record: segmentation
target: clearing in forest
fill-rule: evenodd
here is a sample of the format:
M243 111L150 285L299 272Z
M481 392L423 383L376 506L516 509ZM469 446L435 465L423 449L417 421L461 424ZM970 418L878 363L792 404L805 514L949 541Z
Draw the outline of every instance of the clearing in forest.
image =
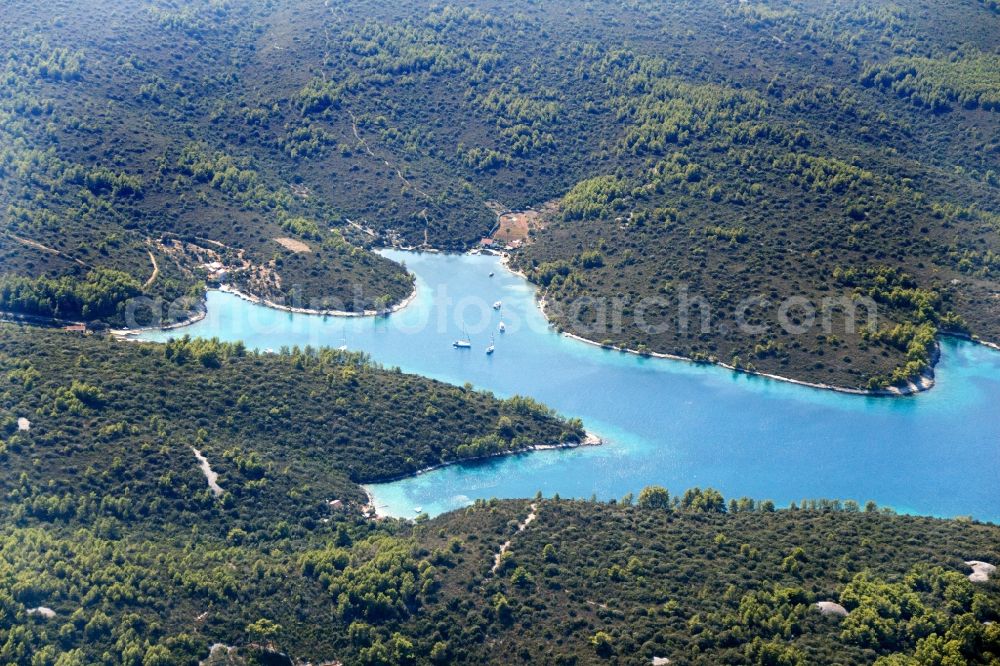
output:
M513 211L502 214L499 218L497 231L492 235L495 242L505 245L520 244L527 240L531 227L536 225L539 215L538 211L531 210Z
M302 241L287 237L279 237L273 239L278 243L287 249L294 252L301 253L307 253L312 251L309 245Z

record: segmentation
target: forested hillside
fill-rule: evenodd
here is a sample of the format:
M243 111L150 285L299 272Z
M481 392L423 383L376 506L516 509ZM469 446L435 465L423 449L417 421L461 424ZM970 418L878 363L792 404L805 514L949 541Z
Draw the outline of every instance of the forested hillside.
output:
M359 310L396 303L411 289L403 270L363 249L382 242L465 250L493 228L496 211L556 202L516 263L544 288L556 322L597 341L721 362L813 381L865 388L904 384L928 370L936 332L953 331L1000 339L998 177L1000 17L989 2L912 0L890 3L777 0L766 2L479 2L461 7L419 1L346 3L224 0L162 0L139 2L8 2L0 19L4 85L0 97L0 201L4 223L0 306L47 315L117 321L121 301L142 293L171 300L222 278L254 294L307 306ZM831 311L833 327L801 333L779 326L780 306L790 296ZM579 297L621 301L623 324L608 326L599 310L579 307ZM711 305L707 324L685 325L681 303L695 294ZM853 331L841 321L859 297L878 304L880 321L870 325L863 310ZM797 328L810 314L800 305L788 317Z
M420 534L438 534L431 544L462 542L440 593L441 601L426 608L428 618L411 622L414 627L436 626L454 658L467 663L611 663L650 664L656 656L673 664L852 664L909 665L987 663L1000 657L1000 633L992 622L1000 609L997 583L971 583L963 559L970 550L994 558L996 527L886 514L869 505L862 513L854 502L804 501L801 507L775 511L772 504L744 498L727 502L713 490L692 489L672 498L662 487L643 490L634 506L631 497L612 504L562 500L482 503L463 512L447 514L418 529ZM485 563L489 546L511 535L512 544L494 575ZM842 618L818 613L815 602L839 601L850 614ZM530 510L538 516L521 532L514 531Z
M1000 651L998 582L970 582L967 561L1000 562L1000 527L975 522L899 516L869 504L804 500L790 511L745 498L728 501L712 489L694 489L676 496L656 487L614 503L545 499L485 502L427 521L372 520L360 512L365 497L357 482L411 472L420 466L536 444L578 441L583 431L526 398L505 400L372 366L356 354L326 350L255 354L235 345L183 339L155 346L6 325L0 327L0 661L16 664L197 664L216 642L215 663L289 663L283 659L369 664L490 663L650 663L654 656L679 664L864 664L996 663ZM846 618L823 616L812 604L837 601L850 613ZM213 491L202 464L216 474Z
M121 513L157 521L157 506L171 497L178 510L195 511L213 502L192 449L198 449L219 475L222 504L234 512L227 517L261 525L282 519L318 519L329 499L362 500L356 484L403 476L432 465L543 444L578 443L583 438L579 423L559 420L530 398L514 397L506 400L372 365L363 354L327 349L282 349L278 355L246 351L241 344L180 338L163 345L139 344L1 324L0 329L0 369L5 379L1 420L7 443L3 479L16 488L21 473L40 467L46 476L31 504L21 509L52 517L86 515L98 508L87 500L88 491L112 479L132 486L136 502L122 498ZM259 497L269 512L249 511L236 497ZM30 421L28 433L19 432L18 418ZM3 506L8 515L17 508Z
M494 231L499 211L540 210L511 261L541 288L548 314L559 326L603 343L854 388L904 386L930 371L942 331L1000 341L1000 18L996 0L752 0L480 0L459 6L427 0L7 0L0 5L0 311L117 326L173 321L192 314L208 286L225 283L266 300L315 309L374 311L402 301L414 288L405 268L370 251L381 245L467 250ZM1000 526L904 515L855 501L805 500L789 508L696 488L674 494L656 486L613 502L543 498L482 502L434 519L373 519L361 483L408 475L428 466L583 440L583 425L522 396L504 399L379 367L362 354L306 347L259 354L238 344L184 338L156 346L4 323L0 333L0 663L23 666L338 663L352 664L547 663L947 666L1000 663L1000 582L970 579L969 560L1000 564ZM849 330L842 320L859 302L874 302L880 315ZM833 302L831 331L809 324L808 310ZM799 331L777 325L789 298L800 299L788 316ZM847 616L821 614L815 602L838 602Z
M5 5L0 21L0 77L0 207L4 216L0 241L0 305L2 309L50 317L104 321L115 325L156 323L156 315L175 319L190 314L207 284L223 280L255 295L303 308L356 311L378 309L402 299L412 291L411 279L399 266L367 251L373 237L347 223L334 201L316 196L288 169L296 155L270 136L248 141L242 130L262 120L245 107L254 75L245 65L256 54L260 19L270 10L253 2L242 8L213 2L184 6L99 2L44 4L16 1ZM137 322L125 320L124 302L140 294L163 301L151 315L147 306ZM278 99L260 100L278 106Z

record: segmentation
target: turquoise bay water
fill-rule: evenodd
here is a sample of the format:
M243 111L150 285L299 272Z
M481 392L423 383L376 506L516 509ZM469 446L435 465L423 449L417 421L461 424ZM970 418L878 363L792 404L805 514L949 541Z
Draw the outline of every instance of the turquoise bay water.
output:
M385 318L343 318L293 314L256 305L225 293L209 292L207 318L180 331L144 333L143 339L160 341L182 334L244 341L251 347L276 350L285 345L341 346L368 352L377 362L455 384L469 382L502 396L525 394L543 401L565 415L579 417L606 442L605 446L529 453L440 469L394 483L370 485L382 513L412 517L417 507L432 515L466 505L477 498L533 496L539 490L548 496L613 498L654 483L679 491L695 485L716 487L728 497L770 498L780 505L806 498L872 499L901 511L941 516L970 515L982 520L1000 521L1000 353L971 343L945 339L934 390L906 399L870 398L819 390L684 362L637 357L584 344L552 332L536 306L532 286L504 269L494 257L385 251L386 256L405 263L418 279L418 296L406 309ZM501 298L508 333L495 335L496 354L484 354L501 316L489 306ZM463 322L474 346L471 350L453 350L450 342L462 336Z

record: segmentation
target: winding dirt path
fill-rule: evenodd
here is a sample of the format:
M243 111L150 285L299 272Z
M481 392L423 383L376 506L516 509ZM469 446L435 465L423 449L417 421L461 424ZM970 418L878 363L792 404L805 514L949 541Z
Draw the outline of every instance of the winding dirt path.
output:
M59 250L29 239L21 237L7 231L8 236L17 242L28 247L56 255L75 263L83 267L90 267L86 263Z
M494 564L491 570L493 574L497 573L500 567L503 554L508 551L512 544L512 539L509 539L501 545L494 557ZM530 506L530 512L522 523L519 523L516 534L524 531L537 517L537 504L533 502Z
M377 157L370 147L365 139L361 137L357 123L357 119L355 115L352 111L348 110L348 114L350 115L352 122L352 129L356 139L370 157L378 159ZM387 166L390 166L388 162L383 160Z
M410 189L426 200L430 206L436 210L437 206L430 194L422 189L416 186L405 176L400 168L392 164L386 159L377 155L372 149L367 141L361 135L357 123L357 119L355 115L352 111L348 110L352 123L352 129L356 139L370 157L380 161L388 168L394 171L398 178L406 189ZM430 224L425 208L423 215L428 225Z
M147 250L150 260L152 264L153 268L152 274L144 284L143 287L144 290L148 289L155 281L159 274L159 267L154 254L151 250Z

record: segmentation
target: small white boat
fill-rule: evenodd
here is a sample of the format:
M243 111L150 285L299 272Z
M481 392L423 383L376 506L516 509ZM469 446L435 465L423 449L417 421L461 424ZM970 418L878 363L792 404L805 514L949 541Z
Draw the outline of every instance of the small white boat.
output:
M471 348L471 341L463 328L463 338L457 340L453 342L453 347L459 349L466 349Z
M502 302L499 300L495 302L494 303L492 307L496 310L500 310L502 306Z
M488 346L486 350L486 354L489 355L493 354L495 350L494 339L492 335L491 336L491 342L489 346Z
M504 322L502 320L499 324L498 329L500 333L504 333L506 331L506 327Z
M490 279L491 278L495 276L494 275L495 273L491 271L489 274Z

